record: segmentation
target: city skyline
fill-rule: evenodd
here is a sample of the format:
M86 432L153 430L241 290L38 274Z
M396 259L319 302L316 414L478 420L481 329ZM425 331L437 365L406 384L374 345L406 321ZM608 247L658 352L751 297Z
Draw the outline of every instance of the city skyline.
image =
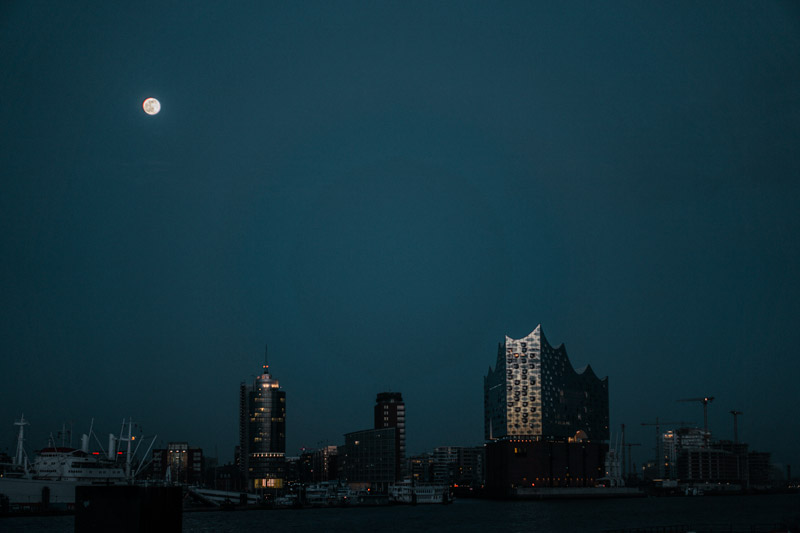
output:
M406 456L445 445L475 445L483 441L482 379L504 335L518 340L541 322L554 346L564 343L575 368L589 364L609 380L610 437L625 423L631 442L652 443L653 428L639 425L656 419L702 422L702 406L678 399L715 396L708 418L714 437L733 438L732 410L741 411L738 436L780 463L800 464L797 445L781 436L800 434L800 421L793 417L800 338L800 268L800 157L800 7L792 3L660 4L612 2L454 4L313 2L291 5L221 6L215 3L74 6L48 0L5 3L0 9L0 243L0 391L0 449L14 450L14 420L25 413L32 448L71 421L77 435L91 424L114 432L128 415L165 442L184 441L230 460L238 431L236 386L257 372L264 342L290 398L286 432L288 453L368 426L375 392L402 391L407 410ZM149 116L141 106L148 96L160 100L160 112Z
M279 384L278 380L273 378L270 373L265 350L265 359L262 365L262 375L252 375L253 385L249 385L245 382L240 382L239 422L239 436L236 446L241 446L242 439L246 439L242 424L244 423L248 392L252 393L262 387L266 387L280 396L273 400L279 402L282 415L276 428L281 432L278 438L279 446L284 450L279 453L282 462L284 458L295 457L305 451L323 449L331 445L342 445L349 433L359 432L351 428L341 432L339 438L320 440L313 445L302 445L295 449L290 449L287 453L285 444L286 436L284 432L287 424L285 418L286 408L285 404L286 392ZM379 392L377 401L373 408L375 430L386 427L393 427L394 423L401 422L402 431L405 432L405 403L402 397L402 392L395 391L391 392ZM512 350L520 350L524 341L536 340L540 343L535 346L536 351L543 350L552 356L558 354L549 365L553 367L553 362L563 359L566 365L571 365L570 361L564 350L563 343L554 349L546 340L539 324L533 331L519 339L513 339L506 335L504 343L500 343L498 350L498 362L504 353L507 345L513 346ZM403 454L403 463L406 458L425 453L431 452L437 448L455 446L479 446L489 442L499 437L508 437L513 438L512 434L495 435L491 437L486 437L489 431L487 424L490 424L486 410L486 404L484 404L484 437L478 441L466 443L456 443L445 440L428 448L415 450L409 455ZM676 429L690 429L702 432L702 425L696 423L683 421L679 423L667 421L662 417L661 425L656 428L660 430L657 434L657 439L672 433ZM632 451L630 449L625 453L632 453L637 458L632 461L638 468L640 476L642 466L653 459L657 454L655 448L651 451L647 443L641 449ZM398 401L404 412L399 416L395 414L392 423L388 425L381 424L380 420L383 416L384 403L387 399L393 402ZM629 424L625 422L620 423L626 425L628 433L628 441L631 442L631 435L643 435L646 443L650 437L651 427L641 429L637 426L654 426L651 422ZM80 426L74 427L62 424L60 432L50 431L48 439L56 443L65 438L63 432L67 431L70 439L74 439L76 434L80 434L82 430ZM616 428L601 429L601 436L597 441L606 442L613 446L620 442L621 434L621 425ZM736 437L715 433L709 426L709 439L733 441ZM591 377L588 383L593 383L593 380L602 385L607 394L607 376L601 380L595 376L592 370ZM224 452L214 456L215 459L230 463L234 458L232 453L228 458ZM170 439L162 438L158 440L162 446L169 440L180 440L180 436L171 435ZM779 468L789 463L782 462L778 459L773 459L773 463ZM576 374L581 377L586 370L591 369L589 364ZM538 438L523 431L518 434L523 438L530 437ZM44 446L36 445L27 449L33 452ZM486 395L487 377L484 375L484 396ZM31 441L29 429L25 442ZM401 449L405 448L405 436L403 436ZM775 442L768 439L753 442ZM216 454L219 446L215 443L214 448ZM35 438L42 435L34 431ZM764 449L767 453L772 453L772 449ZM739 415L745 414L743 412L735 411ZM272 433L274 429L270 429L267 433ZM741 439L735 439L741 442L746 442ZM141 427L138 422L136 427ZM683 401L681 398L675 401ZM202 434L199 440L203 440ZM542 394L540 389L537 393ZM730 410L724 413L729 414ZM570 369L575 372L574 368Z

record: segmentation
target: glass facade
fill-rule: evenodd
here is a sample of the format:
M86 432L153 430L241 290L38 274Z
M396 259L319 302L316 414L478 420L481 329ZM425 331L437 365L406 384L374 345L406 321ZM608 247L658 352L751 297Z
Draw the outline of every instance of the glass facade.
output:
M345 435L345 476L348 482L379 483L391 483L395 481L396 465L396 427L353 432Z
M562 345L554 349L547 341L540 325L528 335L520 339L505 338L505 342L499 345L495 370L490 367L484 382L485 439L492 440L509 436L564 439L577 438L608 440L608 378L599 379L589 366L577 373L573 368Z
M252 385L242 383L240 389L240 435L241 457L240 462L249 490L268 488L282 488L285 477L285 430L286 396L285 391L281 390L278 381L269 374L268 365L264 365L263 373L256 377Z

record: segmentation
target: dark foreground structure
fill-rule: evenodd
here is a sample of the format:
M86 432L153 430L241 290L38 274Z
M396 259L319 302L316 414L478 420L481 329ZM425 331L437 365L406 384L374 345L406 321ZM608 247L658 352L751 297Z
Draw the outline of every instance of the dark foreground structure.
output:
M112 531L128 533L139 532L180 532L182 528L182 487L101 486L76 486L75 533L102 532Z
M519 492L514 489L538 487L595 487L596 480L604 476L604 463L607 447L606 443L590 442L567 442L515 439L506 439L488 443L486 447L486 456L487 468L486 485L489 493L498 496L509 496Z

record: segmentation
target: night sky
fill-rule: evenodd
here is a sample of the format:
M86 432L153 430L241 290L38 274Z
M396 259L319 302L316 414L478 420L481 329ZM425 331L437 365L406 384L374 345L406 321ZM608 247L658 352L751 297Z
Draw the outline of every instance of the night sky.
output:
M99 435L115 432L129 415L160 442L186 441L230 461L238 438L238 385L260 371L268 342L270 368L287 393L287 451L343 442L342 433L371 427L376 392L401 391L407 403L409 454L444 445L477 445L483 441L483 378L505 334L519 339L540 324L552 345L564 344L575 368L590 363L599 376L609 376L612 434L625 422L637 463L652 456L654 431L639 424L656 418L702 423L701 404L676 402L682 397L716 396L708 412L714 438L733 438L731 409L741 410L739 438L800 470L798 399L800 326L800 4L794 2L362 2L256 2L228 7L216 2L96 2L90 7L67 2L8 1L0 3L0 392L0 450L14 451L14 421L22 412L31 421L29 451L44 445L48 434L73 421L76 435L86 431L93 416ZM150 95L162 101L161 114L148 117L140 105Z

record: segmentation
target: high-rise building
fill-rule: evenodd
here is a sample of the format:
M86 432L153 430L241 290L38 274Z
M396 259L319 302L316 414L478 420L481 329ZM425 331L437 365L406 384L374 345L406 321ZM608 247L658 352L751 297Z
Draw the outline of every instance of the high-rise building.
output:
M374 429L396 428L395 437L396 462L395 477L396 480L402 479L405 462L405 405L402 398L402 394L398 392L382 392L377 395L376 403L374 407Z
M520 339L505 338L505 342L499 345L495 369L490 368L484 382L485 438L491 440L507 437L522 437L538 439L574 439L607 441L609 436L608 378L597 378L590 366L574 371L563 344L554 348L548 343L539 324L530 334Z
M269 366L265 362L262 373L255 378L253 384L242 383L240 387L240 463L248 490L256 490L264 488L282 488L285 477L285 431L286 393L280 389L278 380L273 378L269 372Z

